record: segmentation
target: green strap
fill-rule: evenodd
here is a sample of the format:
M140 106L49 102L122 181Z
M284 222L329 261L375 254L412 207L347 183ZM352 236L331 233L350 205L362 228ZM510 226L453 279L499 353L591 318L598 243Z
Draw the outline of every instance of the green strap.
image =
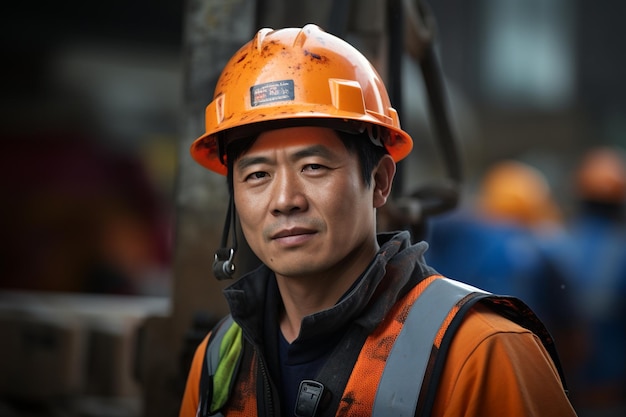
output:
M214 414L223 407L228 399L232 380L242 349L242 328L230 319L223 327L227 327L226 331L210 344L209 349L209 375L213 381L212 385L213 389L209 411L210 416ZM219 353L217 363L215 367L215 362L210 359L211 353L214 354L217 349L216 343L219 343Z

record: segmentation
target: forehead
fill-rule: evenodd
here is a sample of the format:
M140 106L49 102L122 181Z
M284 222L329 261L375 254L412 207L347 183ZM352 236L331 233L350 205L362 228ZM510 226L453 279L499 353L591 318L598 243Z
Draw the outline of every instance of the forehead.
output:
M275 151L283 149L317 146L323 147L337 153L345 152L346 148L336 132L331 128L305 126L307 127L293 127L266 131L260 134L248 150L243 154L248 154L255 152Z

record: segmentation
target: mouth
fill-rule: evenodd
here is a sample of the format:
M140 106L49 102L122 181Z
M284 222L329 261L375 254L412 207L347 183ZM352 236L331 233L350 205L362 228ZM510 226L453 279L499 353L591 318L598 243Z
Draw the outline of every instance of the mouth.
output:
M285 239L290 238L296 238L302 236L307 236L312 235L316 233L316 231L311 229L305 228L296 227L296 228L285 229L281 230L274 234L269 237L273 240Z
M285 249L293 249L301 247L311 241L318 231L309 228L295 227L294 228L282 229L271 235L271 242L272 242Z

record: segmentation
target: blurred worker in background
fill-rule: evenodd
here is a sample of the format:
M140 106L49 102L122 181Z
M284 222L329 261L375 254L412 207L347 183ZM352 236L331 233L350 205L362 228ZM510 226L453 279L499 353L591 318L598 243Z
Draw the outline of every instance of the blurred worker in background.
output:
M573 400L583 416L626 416L626 309L626 226L625 217L626 187L626 165L623 150L607 147L591 148L584 154L573 175L574 195L577 203L576 210L569 223L566 238L552 249L565 278L571 301L583 319L576 326L579 343L564 345L563 350L567 357L574 356L577 360L567 364Z
M263 264L224 290L231 312L198 347L192 363L180 412L181 417L219 414L227 416L385 416L408 415L443 416L575 416L566 394L552 340L538 318L518 299L499 297L443 277L424 262L425 241L412 245L408 231L376 234L376 213L389 199L397 162L410 152L414 141L402 128L379 76L368 60L349 44L311 24L302 28L262 29L229 60L217 83L214 98L206 108L206 133L195 141L190 151L197 162L212 171L227 177L231 200L225 231L238 220L246 240ZM213 268L218 278L232 276L235 241L229 249L224 237Z
M426 255L427 262L443 274L492 292L520 297L532 307L548 325L552 331L564 324L563 316L570 313L565 304L562 281L544 250L545 241L557 238L562 234L560 210L553 198L551 188L543 173L529 164L514 160L501 160L489 166L481 179L475 196L461 210L434 218L429 225L429 238L430 248Z

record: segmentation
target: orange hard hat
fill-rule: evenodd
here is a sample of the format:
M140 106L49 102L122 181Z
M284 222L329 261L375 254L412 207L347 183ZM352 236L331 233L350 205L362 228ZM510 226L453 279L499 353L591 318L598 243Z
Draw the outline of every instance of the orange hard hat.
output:
M316 125L354 132L363 132L371 128L396 162L408 155L413 145L410 135L401 129L398 114L391 104L385 87L374 67L361 53L348 43L310 23L302 28L262 29L229 60L218 79L212 102L206 108L206 132L193 142L190 151L193 158L204 167L223 175L227 173L224 157L224 148L230 140L255 135L264 130L300 125Z
M622 154L616 149L608 147L597 147L587 151L582 160L575 174L575 180L576 190L580 198L587 200L608 203L623 203L626 196L626 163Z

